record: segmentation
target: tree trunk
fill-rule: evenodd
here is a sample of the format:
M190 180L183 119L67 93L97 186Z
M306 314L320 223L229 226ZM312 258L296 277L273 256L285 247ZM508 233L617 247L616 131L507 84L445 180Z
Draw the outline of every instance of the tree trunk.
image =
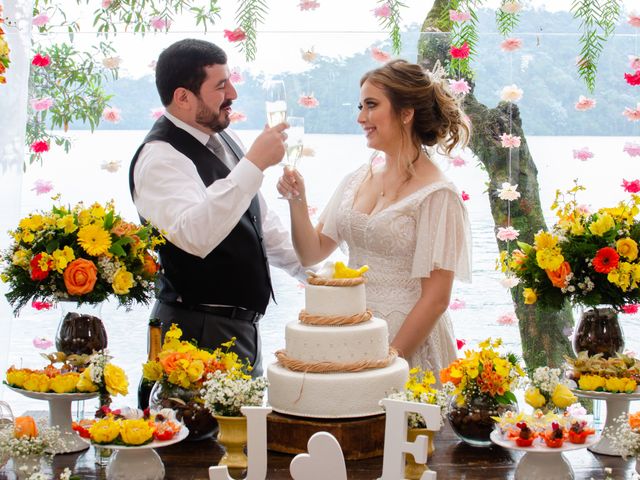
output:
M540 204L537 169L529 150L523 130L518 107L514 103L501 102L494 108L489 108L478 101L473 94L474 82L467 78L472 90L464 99L464 110L471 120L473 130L470 147L486 169L490 180L488 196L495 227L507 227L509 222L509 202L511 225L520 232L519 240L532 244L535 233L547 229ZM511 289L516 314L518 318L524 360L530 370L546 365L557 367L561 365L565 354L572 355L572 350L564 329L574 325L571 310L568 306L561 311L544 309L536 305L525 305L522 296L522 286ZM418 60L429 68L438 60L444 65L448 63L450 42L448 33L440 30L437 25L442 10L448 8L448 0L436 0L423 25L423 33L419 41ZM517 200L510 202L498 198L497 189L510 179L512 184L517 184L521 197ZM512 149L509 162L509 149L501 147L500 134L509 133L511 124L511 134L521 136L521 147ZM507 243L496 239L500 251L507 249Z

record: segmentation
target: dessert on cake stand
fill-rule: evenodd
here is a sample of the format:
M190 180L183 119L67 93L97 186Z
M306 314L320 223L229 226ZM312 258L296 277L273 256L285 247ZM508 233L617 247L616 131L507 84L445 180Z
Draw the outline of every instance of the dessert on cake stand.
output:
M65 445L62 450L53 452L57 454L78 452L89 448L90 443L80 437L72 429L72 423L71 404L75 401L81 401L91 399L97 397L99 393L69 393L37 392L21 389L7 385L7 388L29 398L40 400L47 400L49 407L49 426L56 426L64 437Z
M530 480L534 479L555 480L574 480L575 477L572 469L563 452L587 448L597 443L601 438L596 435L589 436L584 444L577 444L566 442L559 448L552 448L548 447L542 442L535 441L531 447L521 447L511 440L504 438L498 430L494 430L490 436L491 440L496 444L504 448L526 452L520 459L515 472L514 480Z

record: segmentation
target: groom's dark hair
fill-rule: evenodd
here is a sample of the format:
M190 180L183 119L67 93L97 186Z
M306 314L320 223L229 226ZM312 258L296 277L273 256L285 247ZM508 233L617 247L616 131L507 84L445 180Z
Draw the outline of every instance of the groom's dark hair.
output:
M156 64L156 85L162 104L166 107L171 103L176 89L182 87L198 95L202 84L206 77L205 67L218 64L223 65L227 63L226 53L219 47L211 42L195 39L185 39L172 44L161 53Z

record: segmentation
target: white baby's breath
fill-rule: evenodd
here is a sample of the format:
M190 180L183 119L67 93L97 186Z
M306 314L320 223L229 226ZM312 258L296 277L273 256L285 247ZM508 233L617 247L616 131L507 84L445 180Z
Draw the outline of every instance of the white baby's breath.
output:
M227 372L223 371L216 371L208 375L203 385L202 394L205 403L205 407L213 414L223 416L242 416L240 409L243 406L258 406L262 405L265 391L268 385L268 380L264 377L253 378L236 371Z

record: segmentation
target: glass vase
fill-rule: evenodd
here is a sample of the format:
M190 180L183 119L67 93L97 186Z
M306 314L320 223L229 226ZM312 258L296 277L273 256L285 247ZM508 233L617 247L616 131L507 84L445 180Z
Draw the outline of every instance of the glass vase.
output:
M487 447L492 445L490 435L494 428L496 421L491 417L496 417L501 415L508 411L517 412L517 404L500 404L494 398L484 395L465 400L460 406L458 403L458 397L454 396L451 400L446 415L450 425L455 434L463 441L471 446L480 447Z
M68 355L73 354L91 354L95 351L104 350L107 346L107 334L101 319L101 315L102 303L92 304L82 304L80 305L75 302L60 302L61 316L55 339L57 350L63 352Z
M617 353L622 353L624 348L625 343L623 333L618 320L618 314L613 308L606 306L598 306L582 311L579 322L574 334L573 343L573 347L576 354L586 350L590 356L601 353L605 359L613 356Z
M415 462L413 455L409 454L406 454L405 459L405 469L404 478L408 480L419 480L422 478L422 474L430 468L425 464L419 464ZM436 432L425 428L409 428L407 436L407 442L414 442L419 435L428 436L427 451L427 458L430 458L435 449L434 438Z
M149 407L153 409L170 408L176 411L176 417L183 422L189 430L189 434L186 440L191 441L204 440L212 437L218 430L218 425L216 421L209 411L205 407L201 397L199 389L185 389L175 385L166 384L157 381L151 391L149 402Z
M219 431L217 440L220 445L224 447L225 453L217 465L225 465L231 470L242 470L247 468L248 464L248 459L244 452L244 448L247 442L247 419L243 416L236 417L222 416L214 415L219 427Z

